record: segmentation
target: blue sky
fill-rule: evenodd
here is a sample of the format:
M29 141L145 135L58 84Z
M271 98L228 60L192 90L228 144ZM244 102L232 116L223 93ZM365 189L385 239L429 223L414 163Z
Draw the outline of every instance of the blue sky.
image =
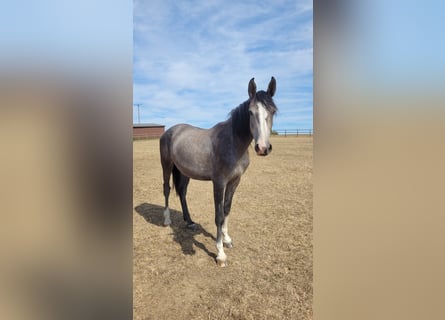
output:
M199 0L195 1L137 0L134 4L134 40L133 91L134 103L140 103L140 122L160 123L169 127L177 123L187 123L208 129L218 122L225 120L229 111L248 99L247 89L249 80L254 76L258 90L266 90L272 75L277 79L277 91L274 99L279 109L274 125L274 129L312 128L313 116L313 18L312 1L219 1ZM133 107L133 122L138 123L137 107Z

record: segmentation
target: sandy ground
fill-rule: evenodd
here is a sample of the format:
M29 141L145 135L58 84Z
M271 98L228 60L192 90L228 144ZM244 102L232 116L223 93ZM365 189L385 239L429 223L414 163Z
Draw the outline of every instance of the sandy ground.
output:
M250 165L243 177L235 195L230 216L229 233L233 240L234 248L225 250L228 257L228 266L224 269L215 264L216 249L212 182L190 180L187 197L192 219L201 226L196 233L186 230L178 197L173 191L170 196L170 206L173 224L169 227L163 227L163 213L162 172L159 159L159 140L141 140L133 142L134 169L133 260L133 293L134 319L312 319L313 279L312 246L312 137L282 137L274 136L271 140L273 151L268 157L258 157L250 149Z

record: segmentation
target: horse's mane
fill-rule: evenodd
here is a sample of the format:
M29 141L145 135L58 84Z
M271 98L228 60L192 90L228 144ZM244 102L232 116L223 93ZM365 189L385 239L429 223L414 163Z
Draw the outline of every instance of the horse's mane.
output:
M237 107L232 110L229 114L232 120L233 128L234 132L245 135L250 135L249 118L250 117L249 112L250 99L241 104ZM260 102L264 105L267 111L274 115L278 110L271 96L264 91L257 91L255 99Z
M247 100L234 109L230 112L230 116L232 120L232 127L234 132L239 134L242 135L246 136L250 135L249 118L250 117L249 112L249 108L250 100Z

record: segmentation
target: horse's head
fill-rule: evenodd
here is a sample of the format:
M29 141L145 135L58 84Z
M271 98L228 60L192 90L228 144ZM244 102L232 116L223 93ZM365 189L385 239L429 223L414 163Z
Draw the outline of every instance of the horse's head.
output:
M250 99L249 109L250 119L250 130L255 142L255 150L258 156L265 156L272 151L272 146L269 141L271 131L273 122L273 117L277 110L272 98L274 96L276 89L276 81L274 77L272 77L268 86L267 92L263 91L256 91L256 85L253 77L248 84L248 91Z

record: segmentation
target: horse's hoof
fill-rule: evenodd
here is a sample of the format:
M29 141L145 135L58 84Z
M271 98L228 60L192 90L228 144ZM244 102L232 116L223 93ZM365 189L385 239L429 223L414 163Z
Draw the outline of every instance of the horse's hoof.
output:
M228 248L230 248L228 249L233 248L233 243L231 242L227 242L229 243L223 243L224 247Z
M162 226L166 227L170 227L172 223L172 221L170 220L166 220L168 221L164 221L162 224Z
M197 231L198 227L198 225L194 223L190 224L189 225L188 223L187 228L192 231Z
M226 267L227 265L227 261L225 260L216 259L216 262L219 267Z

